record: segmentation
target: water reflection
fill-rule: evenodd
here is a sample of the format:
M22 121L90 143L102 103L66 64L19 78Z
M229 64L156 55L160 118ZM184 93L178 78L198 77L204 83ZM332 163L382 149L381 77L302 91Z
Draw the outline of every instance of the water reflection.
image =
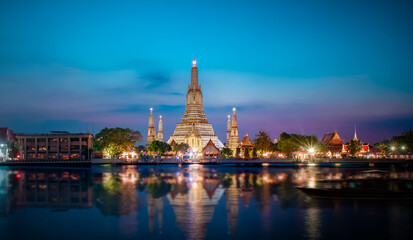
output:
M271 238L276 234L285 234L312 239L323 239L334 228L329 222L339 215L352 214L349 209L358 214L366 209L383 210L379 207L375 208L374 204L356 201L324 200L313 198L297 190L294 186L301 185L315 187L319 179L362 179L377 176L377 172L362 172L362 170L317 168L280 169L212 168L199 166L183 167L174 167L99 166L89 169L0 169L0 216L6 217L12 215L14 211L23 210L27 208L40 208L55 212L62 212L74 209L96 209L100 215L94 217L115 217L118 221L119 236L131 238L141 235L147 238L164 238L173 235L177 237L182 236L188 239L208 239L225 235L231 238L245 238L253 233L260 239ZM406 236L406 230L400 228L403 224L412 220L411 207L401 204L390 204L386 215L390 224L389 232L396 236ZM392 179L413 177L412 171L386 171L385 176ZM326 216L327 209L332 209L336 215ZM279 226L285 226L285 220L294 230Z

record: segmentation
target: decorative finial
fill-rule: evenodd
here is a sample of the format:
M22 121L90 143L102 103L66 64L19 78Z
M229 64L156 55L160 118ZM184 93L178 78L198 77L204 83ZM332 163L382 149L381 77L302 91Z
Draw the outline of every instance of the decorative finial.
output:
M193 66L196 66L196 60L195 57L192 63L193 63Z
M154 108L150 108L151 113L152 113L153 109Z
M233 111L235 114L236 109L234 106Z
M230 120L230 115L227 115L228 119L229 122Z
M162 115L160 115L160 119L162 119Z

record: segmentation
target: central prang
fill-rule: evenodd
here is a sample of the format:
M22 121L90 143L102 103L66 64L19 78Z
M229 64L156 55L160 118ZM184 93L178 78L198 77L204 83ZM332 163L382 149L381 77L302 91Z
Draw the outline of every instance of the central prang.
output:
M188 88L186 100L186 108L183 116L181 122L177 124L175 131L168 141L171 145L179 143L187 143L190 147L199 151L211 140L216 147L220 149L224 147L222 143L215 134L212 124L208 123L203 106L203 99L201 87L198 83L198 69L196 65L196 61L194 58L191 73L191 82Z

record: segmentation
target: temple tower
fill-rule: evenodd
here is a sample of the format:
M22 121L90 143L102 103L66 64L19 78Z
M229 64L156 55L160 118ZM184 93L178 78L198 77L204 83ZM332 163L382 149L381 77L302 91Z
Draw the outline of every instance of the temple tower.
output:
M161 115L159 120L158 127L158 140L162 142L163 142L163 126L162 117Z
M230 115L228 115L227 127L226 142L225 146L228 148L230 143L231 130L231 126Z
M155 139L156 141L156 133L154 125L153 110L153 108L150 108L149 124L148 129L148 135L146 145L149 146Z
M355 129L354 136L353 140L359 140L357 138L356 125L355 123Z
M198 69L196 65L196 60L192 61L191 75L191 79L190 84L188 87L186 99L186 106L184 114L180 123L177 124L174 133L170 137L167 144L171 144L173 142L177 144L182 143L188 143L191 147L197 146L195 147L203 150L203 147L207 145L210 139L212 140L215 146L220 149L224 147L221 141L219 140L214 131L211 123L208 123L204 110L203 105L203 98L201 88L198 81ZM192 142L192 138L196 143L191 146ZM198 145L198 140L200 141ZM187 142L190 141L190 144Z
M203 103L203 98L202 94L201 87L198 83L198 69L196 65L196 61L194 58L193 65L191 71L191 83L188 87L186 102L186 107L184 115L182 119L181 123L191 123L195 122L200 123L208 123L207 119L204 112Z
M236 109L234 108L233 107L232 122L230 137L230 141L229 148L235 153L237 148L239 145L238 127L237 126L237 118L235 113Z

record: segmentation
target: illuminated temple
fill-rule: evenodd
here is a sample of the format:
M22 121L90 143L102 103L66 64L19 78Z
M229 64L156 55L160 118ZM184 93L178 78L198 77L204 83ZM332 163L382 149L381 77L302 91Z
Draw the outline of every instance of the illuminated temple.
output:
M181 122L176 125L176 128L173 134L168 141L168 144L174 145L172 144L186 143L195 151L201 151L207 144L210 139L218 149L222 149L224 146L215 134L211 123L208 122L204 112L203 103L203 98L201 89L201 85L198 84L198 69L196 65L196 60L194 59L191 71L191 82L188 88L186 100L186 108L183 116Z

